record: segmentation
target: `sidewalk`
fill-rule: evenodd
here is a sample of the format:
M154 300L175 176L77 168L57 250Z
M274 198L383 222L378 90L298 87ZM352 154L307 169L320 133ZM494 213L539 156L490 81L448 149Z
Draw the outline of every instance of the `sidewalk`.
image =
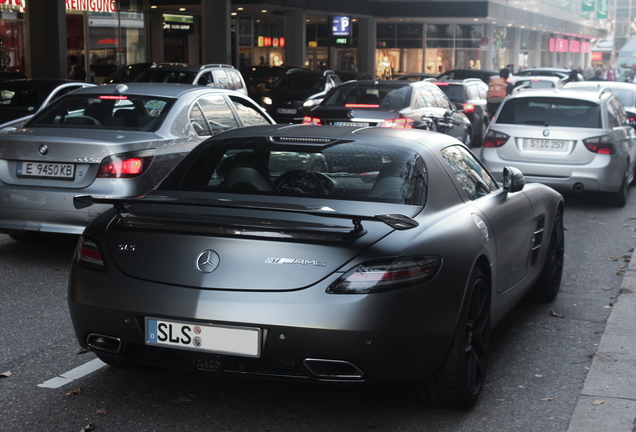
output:
M625 274L619 295L609 316L607 324L575 410L569 425L568 432L634 432L636 416L636 253Z

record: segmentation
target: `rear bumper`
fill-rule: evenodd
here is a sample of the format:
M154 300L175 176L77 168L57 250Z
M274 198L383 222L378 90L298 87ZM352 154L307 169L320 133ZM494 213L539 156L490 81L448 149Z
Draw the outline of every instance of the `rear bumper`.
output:
M528 182L542 183L560 191L582 191L617 192L622 183L625 165L609 155L597 155L590 164L582 165L559 165L531 162L502 160L497 154L497 150L493 148L483 148L481 155L481 159L498 181L502 182L503 170L504 166L512 166L521 170Z
M453 336L462 299L465 281L461 278L440 276L424 286L378 295L327 295L323 283L303 290L288 292L229 292L169 286L121 277L112 278L74 265L69 284L69 308L78 341L83 347L90 348L86 338L93 334L104 335L117 340L117 350L109 352L91 348L102 357L203 372L258 375L276 378L299 378L313 380L376 383L405 382L427 378L434 374L443 360ZM254 358L161 347L146 344L145 317L192 323L253 327L261 329L263 337L260 357ZM347 370L342 376L328 377L320 374L323 367Z

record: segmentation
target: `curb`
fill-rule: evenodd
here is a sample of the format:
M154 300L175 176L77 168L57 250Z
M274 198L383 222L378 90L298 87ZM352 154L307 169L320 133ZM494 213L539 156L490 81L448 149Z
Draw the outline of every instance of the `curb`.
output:
M568 432L596 432L600 431L635 432L636 409L636 324L634 319L636 315L636 259L629 263L617 299L613 306L582 391L569 425Z

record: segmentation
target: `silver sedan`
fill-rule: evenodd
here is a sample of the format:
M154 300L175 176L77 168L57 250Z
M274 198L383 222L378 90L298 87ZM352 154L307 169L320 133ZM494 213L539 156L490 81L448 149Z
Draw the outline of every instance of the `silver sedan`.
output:
M104 195L137 196L149 191L190 151L203 140L222 131L243 126L272 124L273 120L252 100L237 92L193 85L151 84L137 84L100 86L81 89L61 98L34 117L24 128L0 134L0 232L8 233L17 240L32 239L36 233L80 234L89 222L109 206L102 205L86 210L75 209L71 201L75 195L85 193Z

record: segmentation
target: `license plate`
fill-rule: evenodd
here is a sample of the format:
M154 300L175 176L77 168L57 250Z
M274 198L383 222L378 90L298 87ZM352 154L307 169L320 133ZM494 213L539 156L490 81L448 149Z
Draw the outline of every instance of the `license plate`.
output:
M31 162L18 162L17 171L17 176L24 177L44 177L51 178L74 179L75 164L57 163Z
M526 139L524 142L524 149L531 150L551 151L558 152L567 152L568 148L569 141L565 140L559 140L537 139Z
M368 127L370 123L366 122L334 122L333 124L336 126L344 126L363 127Z
M294 109L280 108L278 110L277 108L277 113L282 114L296 114L298 110Z
M252 357L260 357L260 351L262 335L262 330L258 328L198 324L183 322L168 321L150 318L146 318L146 340L148 345L158 345L173 348Z

